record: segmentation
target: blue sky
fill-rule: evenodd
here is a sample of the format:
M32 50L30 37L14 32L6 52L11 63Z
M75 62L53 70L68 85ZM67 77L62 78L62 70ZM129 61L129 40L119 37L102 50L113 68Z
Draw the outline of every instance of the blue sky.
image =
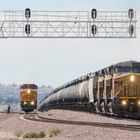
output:
M140 61L140 56L139 54L140 50L139 46L140 42L140 31L138 30L136 39L0 39L0 67L1 65L0 74L0 83L6 84L17 83L15 84L28 83L35 83L39 85L52 85L54 88L66 82L85 74L105 67L118 62L121 61L133 60ZM0 10L24 10L27 6L34 10L90 10L94 7L101 10L126 10L132 8L139 10L140 8L140 1L136 0L100 0L49 0L0 0Z
M94 7L98 9L108 9L119 10L131 8L133 7L134 9L139 10L140 6L140 1L138 0L0 0L0 8L1 10L10 9L10 10L15 9L25 9L26 7L30 7L31 9L46 10L55 10L67 9L65 10L77 9L81 10L83 9L88 10Z

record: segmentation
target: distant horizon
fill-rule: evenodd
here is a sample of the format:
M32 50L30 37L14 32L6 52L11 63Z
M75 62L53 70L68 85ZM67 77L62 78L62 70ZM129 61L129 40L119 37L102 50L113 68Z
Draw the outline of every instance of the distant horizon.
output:
M18 86L19 86L23 84L35 84L39 87L47 87L56 88L51 86L52 85L38 85L35 83L23 83L19 84L15 83L0 83L0 85L5 86L15 86L13 85Z
M4 84L4 83L0 83L0 85L16 85L16 86L19 86L23 84L36 84L37 86L42 87L42 86L45 86L45 87L57 88L57 87L54 87L51 85L48 84L48 85L39 85L35 83L28 83L27 81L26 83L20 83L20 84L18 84L14 82L13 83L7 83L7 84L6 83ZM120 63L120 62L130 62L130 61L134 61L134 62L140 62L140 61L135 61L136 60L120 61L120 62L114 64L111 64L111 65L107 66L108 68L109 66L114 65ZM84 76L84 75L81 75L81 76L77 77L75 79L71 79L70 81L68 81L69 82L78 78L80 78L81 76ZM97 69L96 71L92 72L91 73L94 73L95 72L98 71ZM88 74L87 72L85 75ZM99 69L100 70L104 68ZM58 87L62 85L59 85ZM106 67L103 67L106 68ZM63 83L66 84L66 83ZM89 72L90 73L90 72ZM63 84L62 84L63 85Z

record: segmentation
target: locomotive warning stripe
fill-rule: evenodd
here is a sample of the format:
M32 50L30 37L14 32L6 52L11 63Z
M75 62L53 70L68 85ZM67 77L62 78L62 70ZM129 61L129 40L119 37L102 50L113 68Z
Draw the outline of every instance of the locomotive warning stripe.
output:
M132 96L134 97L119 97L119 99L140 99L140 97L136 96Z

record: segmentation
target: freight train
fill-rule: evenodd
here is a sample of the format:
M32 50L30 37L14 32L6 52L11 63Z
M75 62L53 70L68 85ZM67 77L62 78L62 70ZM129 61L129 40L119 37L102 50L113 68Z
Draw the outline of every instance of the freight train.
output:
M77 79L70 82L52 91L50 95L48 95L45 99L41 101L38 107L39 112L40 111L46 111L50 109L63 109L78 110L91 112L98 113L109 114L117 116L135 118L140 118L140 62L132 61L129 61L125 62L121 62L116 64L100 70L93 73L90 73Z
M24 84L20 86L20 101L21 109L26 112L29 112L35 110L37 107L37 89L38 89L37 85L33 84Z

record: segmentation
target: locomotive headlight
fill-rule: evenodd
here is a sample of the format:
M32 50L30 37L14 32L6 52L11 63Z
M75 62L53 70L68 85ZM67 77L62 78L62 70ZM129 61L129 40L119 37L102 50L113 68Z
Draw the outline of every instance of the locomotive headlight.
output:
M24 105L28 104L26 103L28 102L23 102Z
M29 95L31 92L31 90L28 89L27 92Z
M122 100L122 105L126 105L128 103L124 100Z
M135 78L134 75L131 75L130 77L130 81L133 82L134 82Z
M140 101L139 99L138 104L140 107Z
M31 101L31 105L34 105L36 103L33 101Z

